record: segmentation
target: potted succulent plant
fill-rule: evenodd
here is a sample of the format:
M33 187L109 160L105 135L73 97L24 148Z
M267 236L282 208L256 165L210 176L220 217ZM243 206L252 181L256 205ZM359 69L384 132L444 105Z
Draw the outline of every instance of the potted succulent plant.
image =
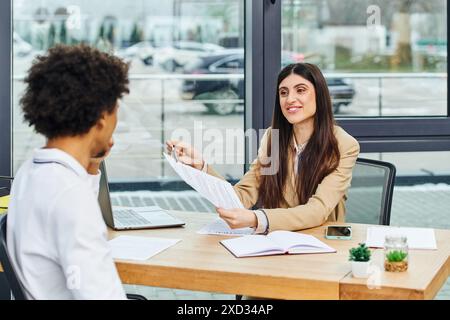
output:
M407 270L408 268L408 253L401 250L392 250L394 251L387 252L385 256L385 271L392 272L403 272Z
M368 247L364 243L360 243L358 247L353 248L349 250L350 256L349 254L349 259L352 264L352 272L354 277L359 278L367 278L369 275L368 270L369 272L371 252Z

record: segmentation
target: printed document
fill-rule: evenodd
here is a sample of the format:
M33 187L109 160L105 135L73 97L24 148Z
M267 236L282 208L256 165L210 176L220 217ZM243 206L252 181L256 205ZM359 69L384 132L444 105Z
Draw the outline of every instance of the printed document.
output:
M245 209L232 186L229 182L210 175L207 173L196 169L175 160L170 156L164 153L166 159L178 175L188 184L216 207L226 209L234 209L236 208ZM235 235L252 234L254 230L251 228L231 229L225 221L220 218L198 231L201 234L228 235Z
M202 234L223 235L227 236L244 235L248 235L253 234L254 230L255 229L249 228L248 228L231 229L228 225L223 219L219 218L217 219L211 223L205 226L200 230L196 233Z
M112 252L113 259L130 260L145 261L179 242L181 239L152 238L152 237L124 236L120 236L109 241Z
M397 235L406 236L409 249L421 249L436 250L437 248L434 229L418 228L392 227L386 226L375 226L367 228L367 235L366 244L368 247L383 248L384 246L385 237L388 235Z
M226 181L210 175L205 172L192 168L192 167L176 161L171 157L164 153L166 159L178 175L188 184L216 207L227 209L244 208L237 195L230 183Z

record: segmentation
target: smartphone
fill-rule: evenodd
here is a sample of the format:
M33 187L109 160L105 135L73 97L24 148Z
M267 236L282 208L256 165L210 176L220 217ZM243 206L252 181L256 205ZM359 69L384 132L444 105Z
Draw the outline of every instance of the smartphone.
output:
M327 226L325 236L326 240L327 239L350 240L352 237L352 231L351 226L340 225L336 225L334 226Z

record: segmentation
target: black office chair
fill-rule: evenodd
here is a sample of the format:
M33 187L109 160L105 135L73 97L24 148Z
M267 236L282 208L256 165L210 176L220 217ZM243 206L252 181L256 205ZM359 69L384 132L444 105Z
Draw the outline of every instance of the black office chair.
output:
M14 178L9 176L0 176L0 194L0 198L5 196L9 195L11 183ZM9 182L6 184L10 185L8 187L4 187L5 183L1 181L2 180L6 180ZM7 207L0 207L0 211L3 210L7 209Z
M387 162L376 160L358 158L355 166L353 170L353 178L348 193L348 198L346 202L346 222L355 223L386 225L390 224L391 209L396 172L396 167L392 164Z
M26 297L24 293L24 290L19 281L16 273L11 263L9 255L7 251L6 237L7 223L7 214L4 215L0 215L0 262L3 268L4 273L9 286L13 296L15 300L26 300ZM148 300L143 296L135 294L127 294L127 298L130 300Z
M13 267L7 250L6 238L7 218L7 214L0 216L0 262L3 268L4 273L9 286L13 296L15 300L26 300L26 295L25 297L24 290L19 281L16 273Z

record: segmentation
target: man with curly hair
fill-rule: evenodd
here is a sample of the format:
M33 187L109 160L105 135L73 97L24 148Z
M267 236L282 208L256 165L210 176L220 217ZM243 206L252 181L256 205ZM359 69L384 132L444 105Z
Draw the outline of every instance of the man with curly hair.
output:
M43 148L35 150L33 156L22 165L15 178L11 192L11 201L8 214L7 240L9 253L27 297L31 299L126 299L125 294L111 255L107 240L107 231L97 200L100 177L99 168L100 162L109 152L113 144L112 136L117 123L118 102L128 91L128 65L118 58L83 45L75 46L57 46L35 60L25 80L26 89L21 101L25 119L36 132L45 136L47 141Z

